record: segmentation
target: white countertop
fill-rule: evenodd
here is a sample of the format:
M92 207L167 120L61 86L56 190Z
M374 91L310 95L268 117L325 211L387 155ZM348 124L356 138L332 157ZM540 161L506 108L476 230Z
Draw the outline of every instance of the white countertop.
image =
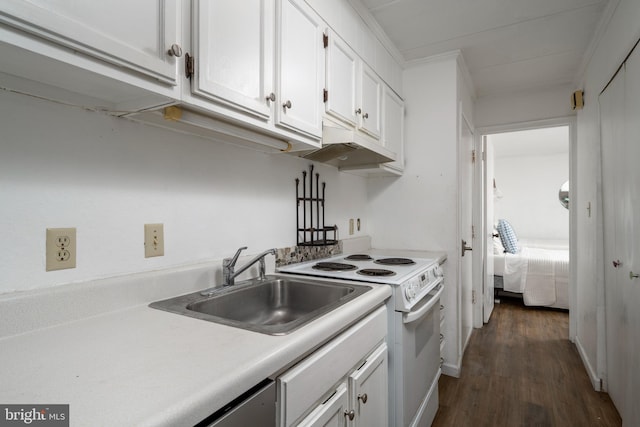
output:
M384 302L391 294L388 286L372 285L372 290L286 336L270 336L149 308L146 303L0 338L0 402L4 404L70 404L70 426L147 426L166 426L193 425L259 382L298 360Z

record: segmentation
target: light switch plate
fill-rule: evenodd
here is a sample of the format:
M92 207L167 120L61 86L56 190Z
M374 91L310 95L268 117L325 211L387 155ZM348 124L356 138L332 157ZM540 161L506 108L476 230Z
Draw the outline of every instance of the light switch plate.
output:
M76 228L46 228L46 271L50 271L74 268L76 267Z
M164 241L163 224L144 224L144 238L145 254L145 258L160 256L164 256Z

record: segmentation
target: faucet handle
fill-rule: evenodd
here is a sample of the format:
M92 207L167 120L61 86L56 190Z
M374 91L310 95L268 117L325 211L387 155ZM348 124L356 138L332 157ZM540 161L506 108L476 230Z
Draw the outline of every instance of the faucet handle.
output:
M247 249L246 245L245 247L241 247L237 250L235 254L231 259L227 258L224 261L226 265L230 266L234 266L237 261L238 257L239 259L240 254L243 250Z

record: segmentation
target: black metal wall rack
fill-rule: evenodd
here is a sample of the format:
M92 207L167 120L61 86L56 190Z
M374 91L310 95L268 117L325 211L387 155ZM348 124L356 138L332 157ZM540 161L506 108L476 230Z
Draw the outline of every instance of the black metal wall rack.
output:
M297 211L296 215L297 243L298 246L325 246L332 245L337 243L337 225L325 226L325 195L326 183L322 182L321 194L320 192L319 173L315 173L315 196L314 193L314 166L310 164L309 171L302 171L302 196L300 196L300 178L295 178L296 188L296 197ZM309 175L308 188L307 185L307 175Z

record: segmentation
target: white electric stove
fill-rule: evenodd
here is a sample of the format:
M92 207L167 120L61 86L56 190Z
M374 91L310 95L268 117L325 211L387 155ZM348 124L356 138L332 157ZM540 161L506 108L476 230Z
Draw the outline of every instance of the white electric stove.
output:
M389 351L389 423L381 422L381 426L401 426L421 427L430 426L438 407L438 390L437 385L440 374L440 297L444 288L443 270L435 259L398 256L398 250L387 254L383 251L372 251L363 253L340 255L281 267L276 270L281 273L381 284L393 286L392 297L387 301L388 319L388 330L387 343Z

